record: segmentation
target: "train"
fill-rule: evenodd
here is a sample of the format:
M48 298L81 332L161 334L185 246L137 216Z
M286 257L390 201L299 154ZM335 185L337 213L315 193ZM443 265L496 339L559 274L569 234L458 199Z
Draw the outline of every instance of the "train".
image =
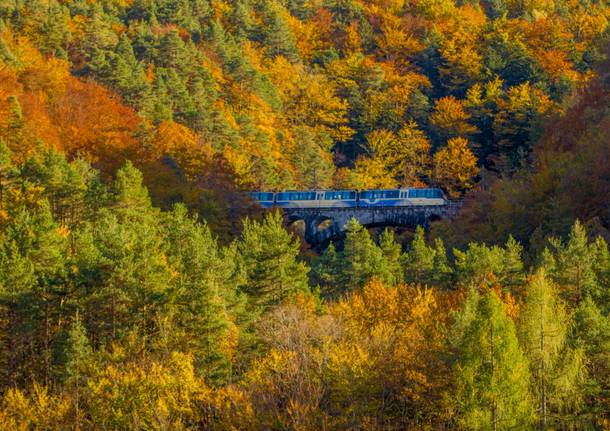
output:
M264 208L360 208L383 207L426 206L435 206L447 204L447 198L440 188L401 188L399 189L350 190L317 190L273 192L259 191L248 192L249 197L260 206Z

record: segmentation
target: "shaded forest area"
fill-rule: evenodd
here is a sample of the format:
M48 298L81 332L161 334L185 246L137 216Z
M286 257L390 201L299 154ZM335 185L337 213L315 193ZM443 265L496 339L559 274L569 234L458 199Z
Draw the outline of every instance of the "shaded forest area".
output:
M163 0L42 0L0 1L0 430L68 430L610 430L610 254L607 243L610 224L610 92L606 46L610 9L605 2L528 0L471 2L446 0L379 1ZM352 219L343 245L315 256L284 228L281 216L238 205L245 189L309 188L315 171L320 187L372 188L434 184L467 202L459 219L435 224L431 237L418 229L406 247L389 230L374 236Z

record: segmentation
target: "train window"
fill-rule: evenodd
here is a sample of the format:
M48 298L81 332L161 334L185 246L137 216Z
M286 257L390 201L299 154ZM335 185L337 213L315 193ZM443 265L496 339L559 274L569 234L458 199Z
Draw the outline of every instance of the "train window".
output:
M324 195L324 199L327 200L344 200L355 199L356 193L357 192L351 191L327 191Z
M290 200L315 200L316 196L315 192L293 192L295 193L290 193Z

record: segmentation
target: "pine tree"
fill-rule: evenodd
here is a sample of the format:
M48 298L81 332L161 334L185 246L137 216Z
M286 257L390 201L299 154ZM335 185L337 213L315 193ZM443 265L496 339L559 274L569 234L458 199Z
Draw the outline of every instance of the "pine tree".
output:
M601 236L597 237L592 247L592 251L594 256L593 267L597 282L596 287L590 294L600 307L603 310L607 313L610 313L610 252L606 242Z
M76 160L72 162L68 162L63 154L49 150L26 161L21 170L21 178L34 184L38 185L44 189L43 195L49 200L54 217L57 222L70 228L77 224L86 211L87 199L87 193L95 178L94 174L89 164L81 160Z
M339 256L332 241L328 247L324 250L319 258L315 262L312 268L311 277L312 286L319 286L324 296L329 297L336 297L340 292L340 287L338 283L339 273L340 269Z
M562 414L572 406L578 405L583 394L579 387L582 383L582 377L585 373L580 353L567 347L567 331L570 322L564 306L559 299L552 283L548 280L544 268L532 277L527 286L524 306L520 314L520 337L525 353L529 360L532 377L532 385L539 401L540 430L545 430L553 424L561 424Z
M158 58L160 61L160 66L179 72L183 77L190 69L190 56L184 43L175 29L166 34L160 41Z
M385 272L383 265L383 255L381 249L374 243L369 233L355 218L351 218L345 226L346 234L344 248L340 258L340 276L338 282L342 291L361 288L369 281L374 278L382 280Z
M237 244L239 252L239 258L245 271L247 280L243 290L249 295L252 304L256 310L263 311L300 291L308 291L307 279L308 269L305 264L297 260L300 248L298 240L285 230L282 224L282 217L278 211L267 215L262 222L252 221L247 219L244 223L241 239Z
M460 425L465 429L494 431L516 429L527 429L531 422L533 410L528 387L530 377L527 361L519 346L514 324L507 316L502 302L493 291L489 291L479 301L474 319L466 329L456 354L456 362L454 367L456 390L453 395L458 411Z
M434 270L435 250L428 246L425 241L425 233L422 227L418 226L413 239L403 258L403 262L405 269L405 281L408 283L417 283L426 284L431 282L431 276Z
M17 238L11 238L9 230L0 240L0 315L2 316L1 357L0 357L2 385L10 388L15 387L20 380L21 369L19 361L24 353L23 344L28 335L23 333L23 324L25 320L20 318L22 305L27 303L36 282L34 267L30 259L20 251Z
M23 204L14 206L10 211L11 222L4 230L2 237L0 283L6 315L7 333L6 343L7 365L7 381L12 385L29 375L49 385L51 374L51 356L52 329L55 325L56 320L61 320L63 310L57 305L65 295L64 282L67 251L67 241L52 217L48 202L44 198L31 203L33 208L28 208Z
M8 112L3 112L2 115L6 117L1 120L4 126L0 128L0 139L3 139L8 147L12 151L16 151L20 150L24 143L24 138L26 137L25 122L21 106L16 96L11 95L7 98Z
M444 287L449 287L452 280L453 270L449 262L445 246L441 238L436 238L434 245L434 258L433 263L432 278L437 285Z
M230 23L231 22L235 36L239 40L246 40L250 35L254 26L254 22L250 14L249 4L248 0L234 0L232 12Z
M16 170L13 166L11 158L11 151L2 139L0 137L0 215L4 209L5 203L4 204L6 190L10 183L12 178L15 177Z
M94 222L86 223L75 232L76 263L80 269L77 283L87 288L78 291L82 298L87 324L94 338L105 341L118 338L126 334L130 328L138 328L146 332L155 328L156 306L169 300L169 287L172 274L167 262L163 240L160 231L159 211L153 208L147 191L142 182L142 174L129 162L117 172L115 180L111 185L108 206L99 211Z
M233 263L222 254L207 225L198 223L194 218L190 218L185 207L179 204L167 215L164 228L166 237L169 243L169 263L176 274L172 281L176 294L175 302L176 308L173 312L178 325L172 337L177 349L188 347L188 351L193 354L196 367L211 381L219 381L227 377L230 371L230 332L233 327L230 305L234 299L236 286L232 283L231 272Z
M510 290L514 293L515 289L523 285L525 281L524 268L521 255L522 255L523 247L514 239L512 235L510 235L505 245L504 249L503 268L501 277L502 279L502 286Z
M524 277L523 270L523 266L520 255L521 251L521 246L510 237L505 248L497 246L488 247L486 244L470 243L466 251L454 249L456 275L460 283L465 285L467 284L477 286L486 285L491 286L499 284L504 287L511 288L522 285Z
M111 205L117 213L128 215L144 215L151 212L157 212L152 210L152 204L147 190L143 184L143 174L128 160L123 167L117 172L115 180L112 186L112 201Z
M563 243L558 239L552 239L551 244L555 250L554 257L555 263L551 274L563 291L564 297L572 303L579 304L581 300L587 296L594 296L598 288L597 282L593 266L595 259L594 250L589 244L586 231L582 224L577 220L573 226L568 237L567 243Z
M65 369L63 379L65 384L72 388L73 393L74 407L75 412L74 417L74 428L79 430L81 417L80 404L82 394L81 390L86 383L86 376L92 360L92 349L84 327L77 314L76 319L70 327L64 349Z
M382 278L388 285L395 285L403 280L404 277L401 262L401 258L402 252L400 244L395 241L394 234L391 230L385 229L379 237L379 245L383 258L383 269L386 271Z
M265 44L268 49L269 54L273 57L282 55L291 61L297 61L299 58L295 37L288 25L279 5L266 1L262 3L266 6L265 35Z
M597 421L603 422L603 406L610 405L610 315L604 314L590 297L586 297L575 310L573 318L574 325L570 335L570 344L575 349L582 349L586 356L586 365L589 372L588 389L585 402L586 414L579 418L584 429Z

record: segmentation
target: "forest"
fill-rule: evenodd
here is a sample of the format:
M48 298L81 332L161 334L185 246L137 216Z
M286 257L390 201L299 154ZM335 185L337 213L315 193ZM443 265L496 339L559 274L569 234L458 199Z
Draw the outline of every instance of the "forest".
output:
M389 430L610 430L610 5L600 0L0 0L0 430ZM347 225L345 237L321 251L312 249L285 221L281 212L261 210L246 200L246 190L310 189L315 180L319 188L352 189L435 186L464 205L456 219L436 221L429 230L368 229L353 218Z

